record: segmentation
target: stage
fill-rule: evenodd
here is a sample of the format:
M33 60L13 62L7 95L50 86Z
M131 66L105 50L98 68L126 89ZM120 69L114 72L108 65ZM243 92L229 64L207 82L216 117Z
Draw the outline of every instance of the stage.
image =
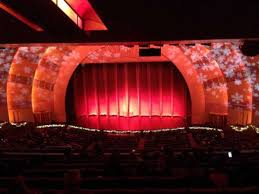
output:
M119 63L97 64L88 64L80 65L76 70L73 75L68 88L67 99L67 111L69 120L74 121L81 126L95 129L118 130L138 130L172 128L186 126L186 118L190 113L191 106L188 88L183 77L176 67L170 62L141 62L139 63Z
M126 130L154 130L158 129L175 128L182 126L185 126L186 122L185 118L181 117L173 116L134 116L130 117L118 116L109 116L101 115L99 116L87 116L89 117L84 116L80 118L76 121L78 125L82 126L86 126L91 129L99 129Z

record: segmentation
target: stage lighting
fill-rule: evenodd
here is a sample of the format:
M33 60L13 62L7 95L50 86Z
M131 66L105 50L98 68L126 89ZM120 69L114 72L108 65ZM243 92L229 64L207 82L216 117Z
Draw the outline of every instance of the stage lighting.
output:
M255 41L245 41L240 45L240 49L243 54L247 56L255 56L259 54L259 41L257 40Z

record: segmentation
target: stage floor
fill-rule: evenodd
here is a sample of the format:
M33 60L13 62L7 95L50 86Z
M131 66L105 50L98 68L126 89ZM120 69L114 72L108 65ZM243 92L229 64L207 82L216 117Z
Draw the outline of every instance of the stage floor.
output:
M134 116L130 117L118 116L108 116L103 115L99 116L94 116L82 117L76 121L78 124L84 127L96 129L100 129L121 130L152 130L170 128L182 127L185 126L185 118L181 117L173 116L175 117L169 116Z

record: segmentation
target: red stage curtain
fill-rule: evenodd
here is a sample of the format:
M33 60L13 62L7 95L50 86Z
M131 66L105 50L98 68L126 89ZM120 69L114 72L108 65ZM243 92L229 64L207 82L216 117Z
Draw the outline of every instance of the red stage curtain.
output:
M74 103L75 112L77 120L82 125L89 128L110 129L132 130L143 129L150 129L171 128L185 125L185 118L190 107L188 89L183 78L180 73L173 64L165 62L157 63L152 63L128 63L106 64L86 64L75 72L72 79L73 83Z

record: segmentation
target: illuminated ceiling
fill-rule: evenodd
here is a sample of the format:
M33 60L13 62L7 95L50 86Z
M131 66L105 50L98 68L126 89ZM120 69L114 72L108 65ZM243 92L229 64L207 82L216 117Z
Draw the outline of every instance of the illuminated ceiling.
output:
M66 0L71 6L70 13L74 17L73 21L51 0L2 0L1 2L7 5L27 19L43 28L45 32L37 32L4 11L0 9L0 17L1 25L6 27L1 29L0 34L0 43L82 43L86 44L91 43L112 43L147 42L178 43L183 40L207 40L219 40L224 39L224 41L246 39L259 39L259 1L241 1L231 0L205 1L199 0L195 1L185 0L168 1L146 0L125 0L121 1L115 0ZM86 21L79 24L80 28L78 27L75 14ZM66 2L63 0L57 0L61 2ZM63 7L70 8L68 5Z
M107 30L106 26L103 23L95 11L92 7L90 3L86 0L52 0L74 23L78 25L77 26L83 30L87 31L98 30Z

